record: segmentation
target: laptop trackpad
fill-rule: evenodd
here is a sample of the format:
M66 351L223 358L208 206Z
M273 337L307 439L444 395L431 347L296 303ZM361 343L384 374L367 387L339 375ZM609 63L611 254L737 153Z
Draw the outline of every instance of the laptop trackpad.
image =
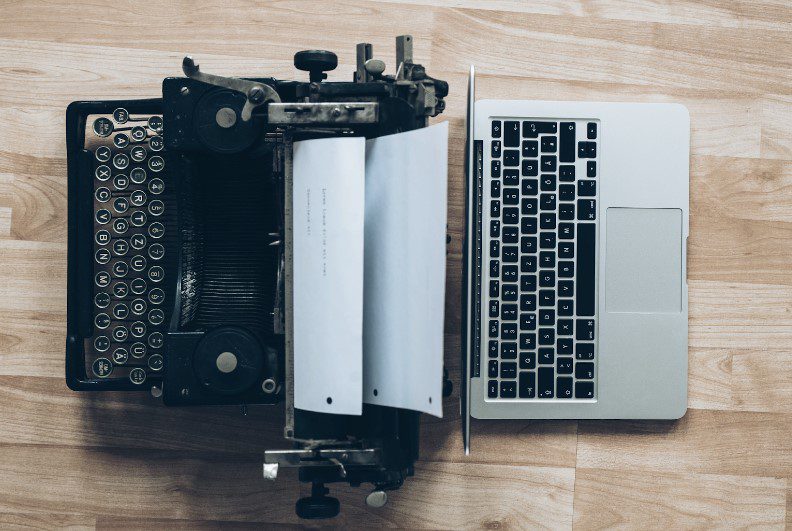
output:
M607 223L605 273L606 292L605 299L606 312L676 313L682 310L682 211L677 209L621 208L608 208L606 217Z

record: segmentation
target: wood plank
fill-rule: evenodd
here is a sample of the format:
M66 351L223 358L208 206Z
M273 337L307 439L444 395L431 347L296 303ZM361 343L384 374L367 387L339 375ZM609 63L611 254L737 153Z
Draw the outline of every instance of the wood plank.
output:
M575 525L586 529L619 528L684 529L697 528L735 528L756 527L781 530L785 524L786 480L775 478L679 473L652 473L621 470L578 468L576 472L575 493Z
M97 517L88 515L60 514L52 514L36 512L16 513L0 512L0 526L5 530L17 530L22 531L59 529L71 531L92 530L96 528Z

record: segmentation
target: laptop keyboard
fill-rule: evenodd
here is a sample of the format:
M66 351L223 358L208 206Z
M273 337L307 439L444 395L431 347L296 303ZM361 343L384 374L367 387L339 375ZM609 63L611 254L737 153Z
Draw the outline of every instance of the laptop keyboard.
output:
M483 310L484 315L483 348L487 350L486 367L488 399L593 399L596 395L596 251L598 182L599 122L590 120L504 120L491 120L491 137L484 147L490 154L489 177L484 184Z

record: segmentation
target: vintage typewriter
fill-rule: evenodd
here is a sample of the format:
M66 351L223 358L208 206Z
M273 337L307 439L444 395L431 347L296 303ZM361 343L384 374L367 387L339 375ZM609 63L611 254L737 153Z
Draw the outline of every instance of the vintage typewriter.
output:
M339 511L339 501L327 495L326 482L373 483L367 504L380 507L411 473L418 454L419 412L364 404L362 417L331 415L294 409L291 303L291 155L294 140L344 135L373 137L420 128L443 110L448 83L428 76L423 66L413 62L411 36L396 38L396 72L385 76L385 62L373 58L371 44L357 45L357 67L351 82L325 82L327 72L337 67L337 55L327 51L301 51L294 56L295 68L309 72L309 81L285 81L272 78L229 78L204 73L190 57L183 59L184 76L164 79L161 98L138 100L74 101L67 109L68 183L68 312L65 380L74 391L149 391L169 406L240 404L284 404L285 410L284 436L294 449L265 452L264 476L274 480L279 466L299 466L299 480L312 483L312 495L297 501L297 515L307 518L333 517Z

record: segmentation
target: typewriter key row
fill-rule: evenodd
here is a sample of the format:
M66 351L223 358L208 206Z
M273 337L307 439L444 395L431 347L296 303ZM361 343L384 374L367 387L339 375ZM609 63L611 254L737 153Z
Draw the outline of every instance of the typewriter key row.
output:
M164 367L163 350L167 317L163 307L166 297L164 286L166 268L162 265L168 253L164 244L167 182L165 174L164 141L162 136L163 124L161 116L133 117L122 107L113 112L112 119L104 116L94 120L92 128L95 135L104 140L93 150L94 158L94 334L86 347L91 353L89 360L92 373L99 378L125 376L135 384L143 384L149 375L161 372Z

